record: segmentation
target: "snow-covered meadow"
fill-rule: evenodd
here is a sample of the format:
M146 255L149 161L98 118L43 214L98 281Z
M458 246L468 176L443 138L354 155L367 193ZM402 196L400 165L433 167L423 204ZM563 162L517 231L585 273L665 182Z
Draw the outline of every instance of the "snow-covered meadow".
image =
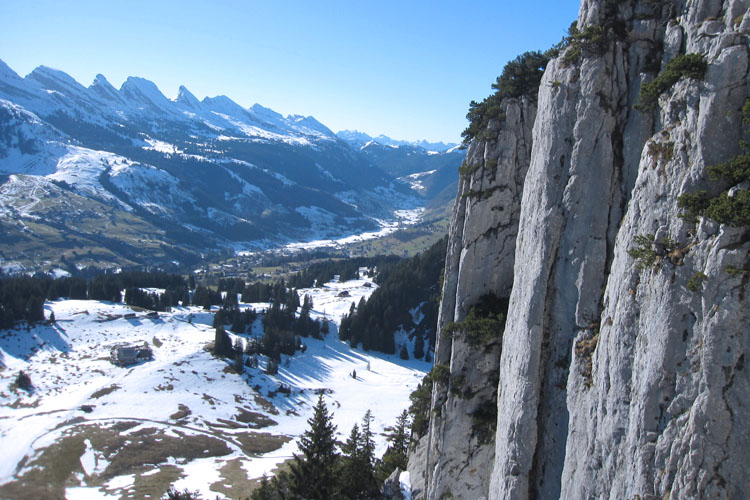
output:
M367 409L372 409L379 455L386 449L384 431L409 404L408 397L430 367L428 363L353 349L337 338L337 323L353 302L370 295L377 286L364 276L358 280L328 283L320 289L301 290L314 298L312 317L331 320L331 331L324 340L304 339L305 351L282 357L277 376L264 375L265 358L261 357L259 367L238 375L227 360L215 358L204 347L213 340L212 314L196 308L177 308L154 319L123 304L67 300L46 303L47 314L54 312L57 323L0 332L0 377L0 498L160 498L168 485L200 491L209 499L218 494L232 498L247 497L252 480L272 471L296 452L296 439L305 429L317 396L323 393L338 429L338 437L342 442ZM117 343L146 344L154 351L154 360L123 368L109 362L109 349ZM30 376L35 388L31 394L11 386L21 369ZM245 337L262 334L259 320ZM242 307L264 308L261 303Z

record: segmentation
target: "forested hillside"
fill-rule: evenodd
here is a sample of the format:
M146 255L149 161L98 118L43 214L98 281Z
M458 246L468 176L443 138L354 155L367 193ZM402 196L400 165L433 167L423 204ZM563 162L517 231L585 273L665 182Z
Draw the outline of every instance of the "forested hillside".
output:
M362 300L351 308L349 313L342 318L339 333L341 339L349 342L353 346L361 344L366 349L380 350L386 353L395 353L394 333L403 330L414 344L412 353L402 348L400 353L402 357L424 358L434 346L441 275L443 271L447 238L442 238L428 250L381 271L377 280L380 286L366 302Z

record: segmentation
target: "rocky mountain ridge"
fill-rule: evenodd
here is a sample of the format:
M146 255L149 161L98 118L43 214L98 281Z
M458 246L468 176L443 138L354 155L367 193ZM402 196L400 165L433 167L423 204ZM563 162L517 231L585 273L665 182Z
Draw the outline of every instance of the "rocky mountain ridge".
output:
M750 50L750 2L743 0L652 1L648 0L583 0L577 23L557 57L548 63L537 94L528 99L504 99L500 115L469 146L451 226L436 351L430 429L410 456L410 469L416 498L516 499L545 498L744 498L750 494L748 467L750 373L744 368L750 337L746 297L750 267L750 238L746 199L749 180L743 162L744 128L750 118ZM493 335L478 337L472 310L487 293L508 301L504 324L493 322Z
M311 116L283 116L258 104L246 109L222 95L200 101L183 86L174 100L167 99L151 81L130 76L118 91L100 74L88 88L61 71L41 66L22 78L0 60L0 229L10 244L0 252L0 266L5 270L38 269L57 264L84 266L148 265L195 261L215 249L260 248L284 243L344 236L381 227L383 221L398 220L397 211L424 206L424 194L411 188L412 183L393 178Z

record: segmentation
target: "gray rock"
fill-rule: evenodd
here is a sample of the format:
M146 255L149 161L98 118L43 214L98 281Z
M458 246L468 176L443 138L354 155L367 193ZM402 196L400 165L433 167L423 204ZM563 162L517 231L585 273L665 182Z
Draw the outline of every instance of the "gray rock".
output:
M382 488L381 489L381 498L389 500L403 500L404 497L401 491L400 480L401 469L396 468L390 476L385 480Z
M540 88L531 140L525 130L531 123L522 103L511 103L523 118L515 130L497 127L497 141L473 141L466 158L484 167L462 180L451 227L439 327L464 318L472 304L488 290L511 298L501 345L472 346L461 333L438 341L436 362L450 367L451 379L435 387L425 466L428 499L437 499L449 493L458 498L520 499L535 498L750 498L750 371L744 365L750 357L750 308L747 304L750 258L750 231L701 219L697 224L679 217L678 197L702 189L714 194L726 188L708 178L706 168L740 153L742 107L750 93L748 37L750 0L690 0L659 4L644 0L615 6L625 36L610 40L602 53L584 53L578 63L565 66L561 58L550 62ZM657 111L643 113L633 110L642 82L653 78L654 57L664 65L681 53L703 53L709 65L702 81L683 78L660 96ZM472 416L491 393L481 381L492 380L497 380L497 423L492 453L473 441ZM655 264L642 268L629 253L641 235L655 235ZM603 0L582 0L578 27L604 22L606 8ZM456 397L455 376L479 395L478 399ZM487 161L497 157L503 175L487 176ZM490 485L482 462L492 463ZM465 193L488 193L476 201ZM530 155L521 154L533 142Z
M444 327L451 322L460 322L483 295L491 293L498 297L508 297L513 280L513 265L522 189L531 150L531 129L536 113L536 104L531 98L504 100L505 121L490 121L488 128L491 138L472 143L467 153L465 168L472 172L462 176L451 223L442 303L440 309L435 364L449 366L450 378L447 384L435 383L432 401L434 412L430 425L426 457L426 498L440 498L450 493L454 499L476 499L487 495L494 454L494 419L488 409L495 407L500 353L500 331L496 341L479 345L467 338L467 332L460 329L447 337Z

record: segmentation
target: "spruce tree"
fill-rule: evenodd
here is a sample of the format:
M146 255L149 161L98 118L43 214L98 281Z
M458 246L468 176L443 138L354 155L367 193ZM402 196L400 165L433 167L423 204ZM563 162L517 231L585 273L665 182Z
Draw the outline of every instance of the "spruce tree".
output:
M258 488L252 492L251 496L251 500L275 500L277 496L271 483L268 479L265 473L260 480L260 484Z
M423 358L425 354L424 349L425 345L424 344L424 339L421 333L418 332L416 336L415 342L414 353L414 358L419 359Z
M397 468L403 471L407 469L407 455L410 436L409 431L408 413L405 409L398 418L395 427L387 434L387 439L390 443L383 457L382 462L378 464L376 476L379 481L384 481Z
M346 442L342 447L343 457L341 458L339 474L339 493L342 498L351 499L359 498L361 493L361 477L363 470L361 456L361 436L358 425L355 423Z
M224 357L229 357L233 355L233 350L231 340L225 330L223 324L216 327L215 333L214 350L214 355Z
M339 473L339 492L342 498L357 500L365 500L379 497L379 488L374 473L375 467L374 444L371 423L373 418L369 409L363 418L361 429L355 424L346 443L342 448L344 455L341 459Z
M305 431L300 440L299 447L302 453L301 455L295 455L290 467L292 482L292 494L299 498L314 500L327 500L334 497L336 486L335 466L337 459L335 437L336 426L332 423L332 416L328 410L321 394L315 407L313 416L308 421L309 429Z

